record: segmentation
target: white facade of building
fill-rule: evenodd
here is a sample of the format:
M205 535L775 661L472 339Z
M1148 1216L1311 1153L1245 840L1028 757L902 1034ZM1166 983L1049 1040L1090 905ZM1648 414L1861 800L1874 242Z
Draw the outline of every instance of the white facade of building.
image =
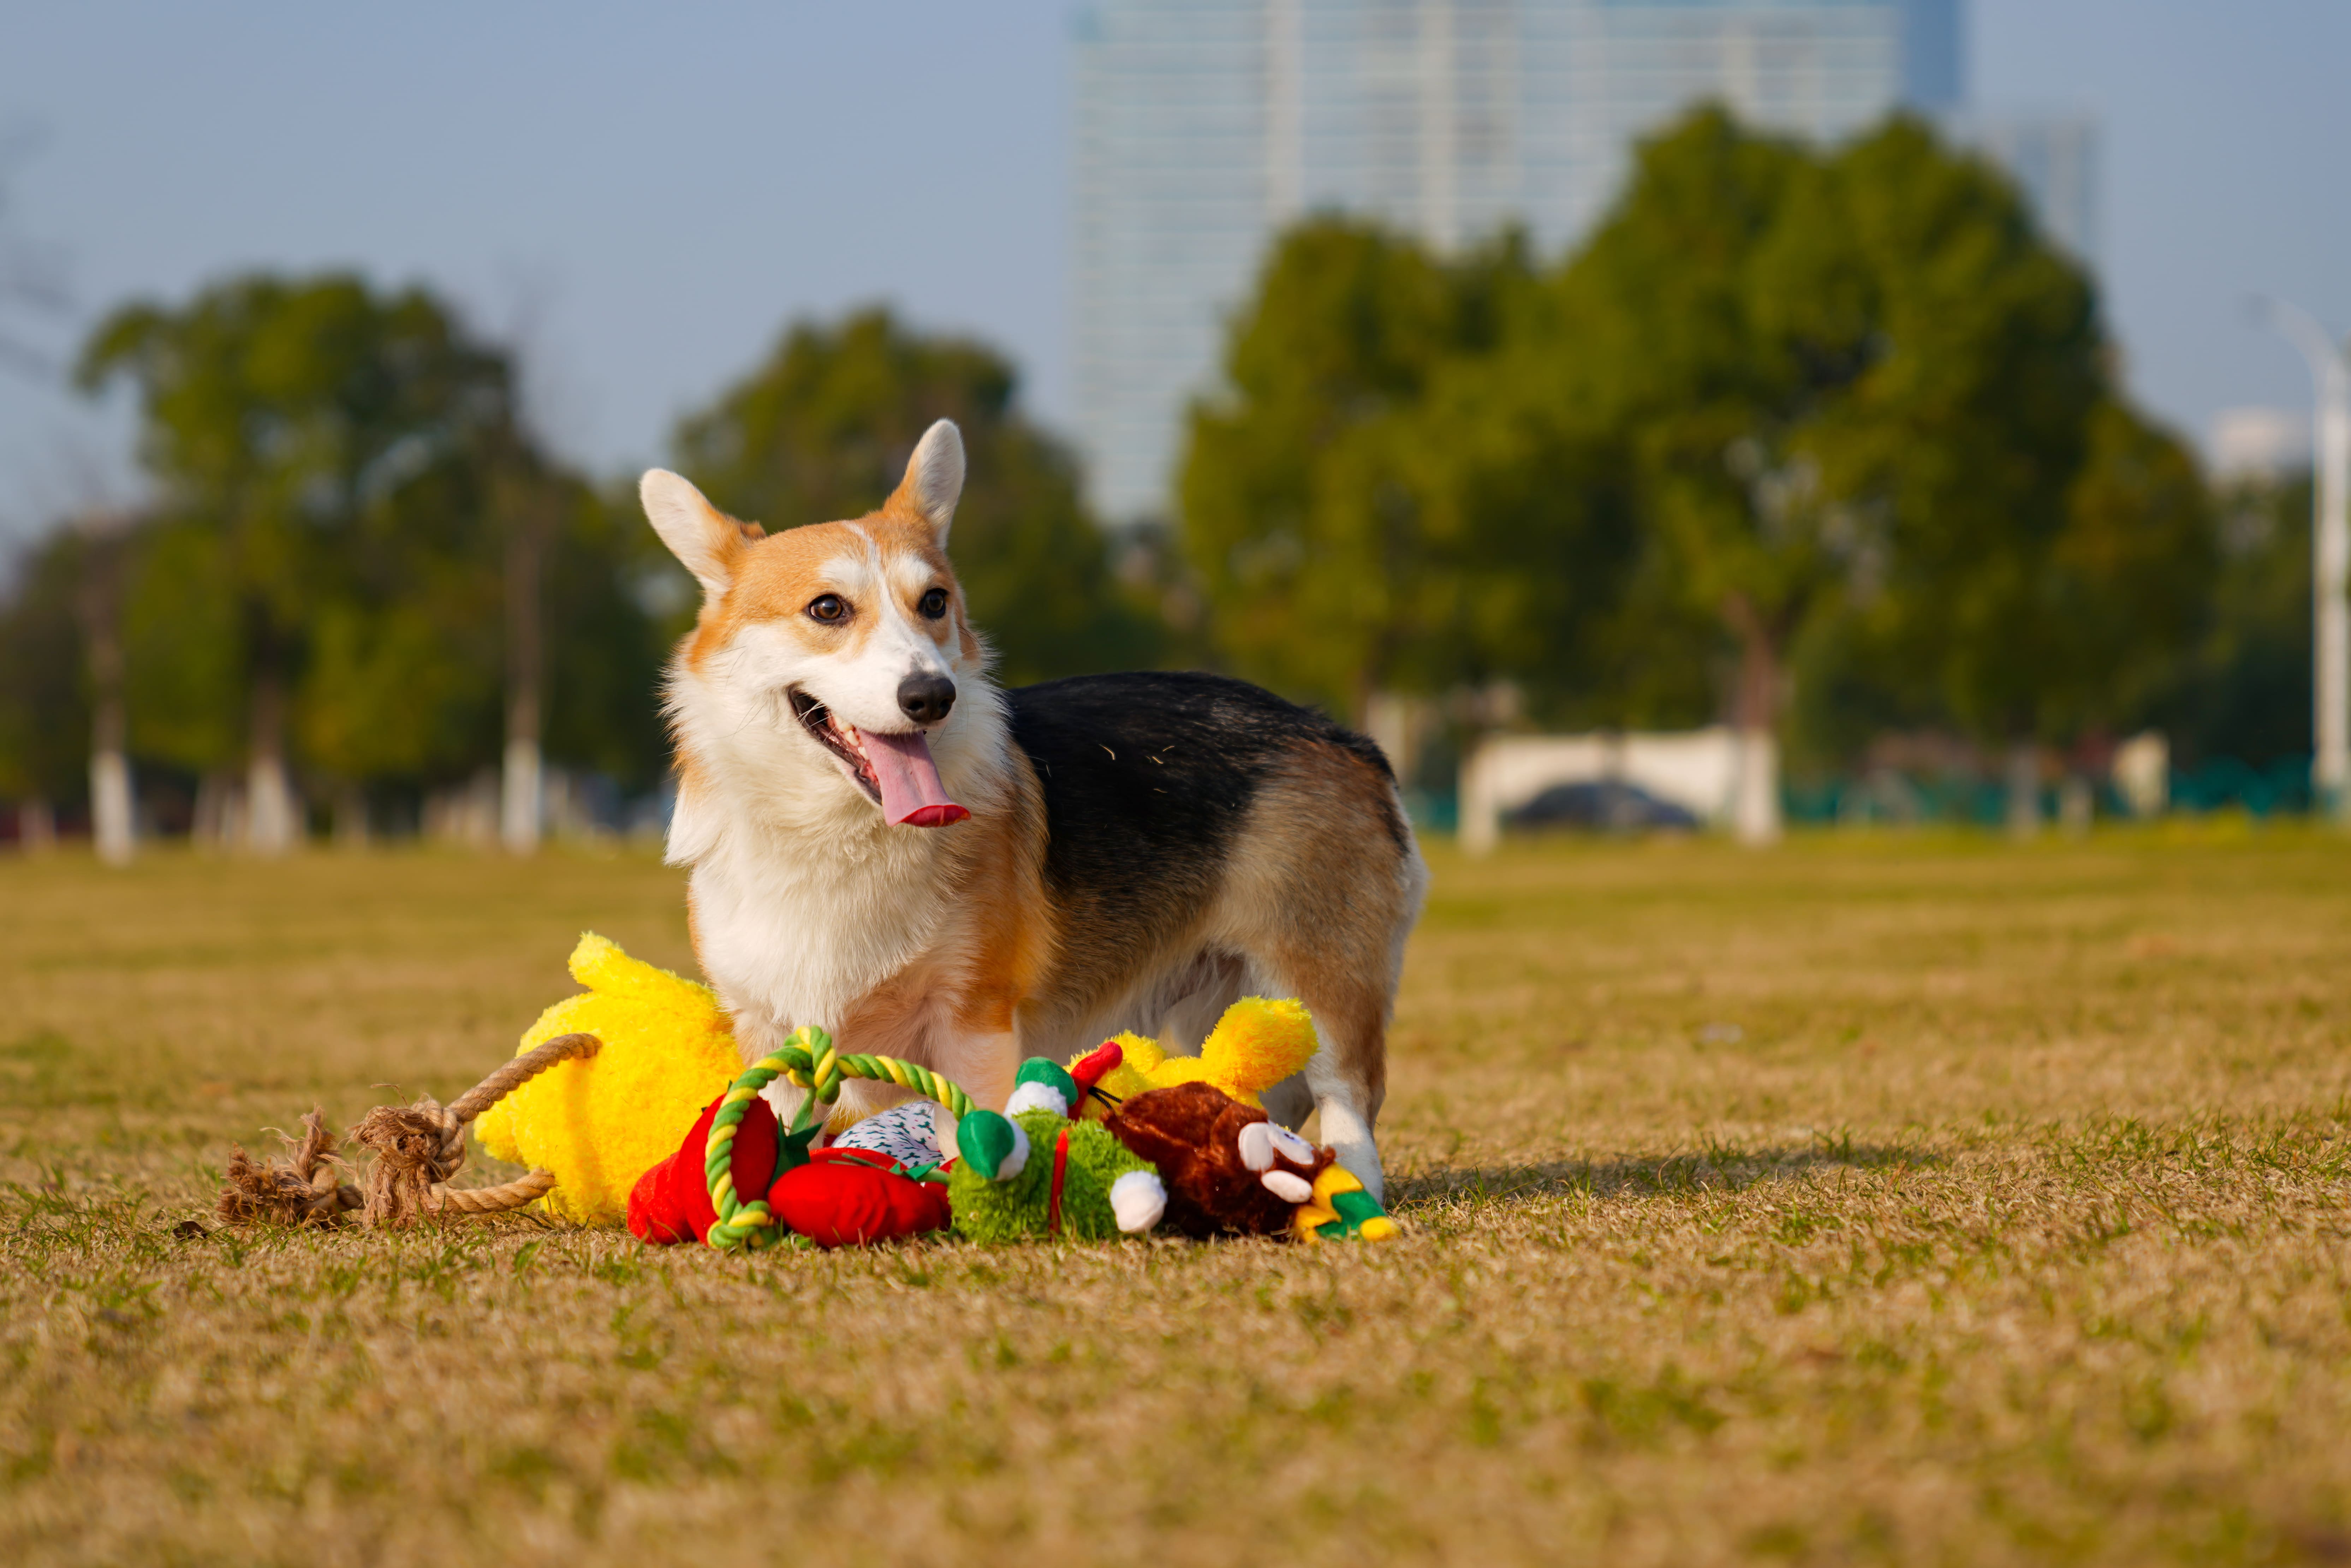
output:
M2311 465L2314 449L2312 418L2304 410L2253 406L2225 409L2214 416L2207 443L2208 462L2215 476L2224 480L2278 480Z

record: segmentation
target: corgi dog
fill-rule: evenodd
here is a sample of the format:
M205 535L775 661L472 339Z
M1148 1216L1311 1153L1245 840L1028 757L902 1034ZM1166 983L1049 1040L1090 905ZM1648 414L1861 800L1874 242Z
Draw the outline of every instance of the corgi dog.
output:
M966 465L958 427L942 419L921 438L893 494L870 516L768 532L721 514L683 476L654 469L640 486L647 517L704 594L697 622L677 647L665 684L679 786L666 857L688 868L692 944L751 1061L811 1023L829 1030L842 1051L906 1057L950 1077L983 1105L1001 1107L1024 1057L1063 1058L1125 1029L1193 1050L1228 1004L1243 994L1301 998L1314 1017L1319 1048L1303 1072L1262 1096L1271 1115L1293 1128L1318 1111L1320 1136L1375 1197L1384 1189L1374 1130L1385 1089L1385 1034L1405 943L1428 880L1385 758L1367 738L1247 684L1199 673L1073 677L1007 691L989 682L987 645L968 618L946 550ZM898 1092L857 1083L843 1090L844 1114L879 1110Z

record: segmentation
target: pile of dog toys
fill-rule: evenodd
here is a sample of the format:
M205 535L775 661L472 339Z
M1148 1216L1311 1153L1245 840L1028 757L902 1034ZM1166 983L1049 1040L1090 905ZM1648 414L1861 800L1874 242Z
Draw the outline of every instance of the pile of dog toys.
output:
M1192 1237L1260 1235L1311 1241L1392 1237L1395 1225L1333 1155L1270 1121L1258 1095L1302 1067L1316 1047L1311 1018L1299 1002L1246 998L1230 1008L1195 1057L1169 1057L1150 1040L1124 1034L1065 1063L1028 1061L1003 1113L975 1107L960 1088L914 1062L838 1052L821 1030L803 1029L779 1051L743 1070L723 1010L708 988L633 959L592 933L571 954L570 972L588 990L550 1008L523 1039L520 1054L566 1034L595 1034L601 1049L545 1070L484 1113L474 1126L491 1155L549 1172L555 1186L540 1201L553 1215L590 1224L622 1220L644 1242L752 1249L785 1240L828 1249L944 1230L983 1243L1050 1236L1092 1240L1160 1232ZM841 1084L852 1078L894 1083L917 1096L860 1122L828 1126ZM789 1126L780 1122L763 1091L779 1080L803 1091Z

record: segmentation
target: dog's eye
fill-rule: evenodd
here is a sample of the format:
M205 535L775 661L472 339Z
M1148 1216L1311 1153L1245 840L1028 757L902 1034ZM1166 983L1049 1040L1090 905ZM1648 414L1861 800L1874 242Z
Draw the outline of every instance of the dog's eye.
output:
M925 592L919 601L918 609L925 617L935 620L942 618L946 612L948 596L944 589L933 588Z
M847 616L849 609L848 603L838 595L827 594L817 597L806 608L806 613L813 619L822 622L838 622Z

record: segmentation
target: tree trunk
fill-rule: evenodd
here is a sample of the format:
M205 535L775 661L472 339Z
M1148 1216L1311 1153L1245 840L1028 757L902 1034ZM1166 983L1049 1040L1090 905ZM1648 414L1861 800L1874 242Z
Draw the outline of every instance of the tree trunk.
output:
M40 796L21 801L18 807L19 847L22 853L30 856L45 855L55 848L56 831L54 810L49 800Z
M2039 746L2028 737L2013 741L2008 752L2005 769L2006 824L2011 837L2022 841L2036 837L2042 822L2040 802L2041 780Z
M1731 804L1731 826L1737 841L1752 847L1777 843L1782 833L1776 723L1780 696L1779 635L1744 596L1733 594L1727 603L1726 616L1740 641L1741 657L1733 710L1736 742L1736 769Z
M1364 733L1376 744L1386 758L1400 787L1412 782L1416 761L1416 715L1414 699L1395 692L1374 691L1364 704Z
M193 845L203 849L225 850L230 847L229 800L232 784L217 771L208 770L200 777L193 809L190 835Z
M2095 790L2090 779L2079 772L2068 772L2060 785L2058 817L2060 827L2065 837L2077 840L2089 836L2095 815Z
M1733 825L1736 841L1749 846L1767 846L1780 841L1784 826L1780 801L1780 775L1776 737L1770 727L1742 726L1737 735L1737 779L1733 806Z
M294 848L299 835L298 809L285 758L286 698L282 674L266 663L254 675L246 811L246 846L256 854L279 857Z
M123 656L120 635L120 542L110 519L90 524L79 604L93 701L89 773L94 847L100 861L112 866L129 863L134 852L134 795L127 752L127 724L123 693Z
M93 841L97 855L105 864L127 865L133 858L135 831L132 780L128 760L119 743L119 710L117 717L118 737L114 745L95 744L90 763Z
M504 487L509 505L505 569L507 678L506 730L501 799L501 840L508 852L528 856L538 847L542 828L543 777L541 737L543 643L540 619L540 582L543 546L541 519L547 502L538 486L520 479Z
M333 833L337 846L347 852L364 851L370 842L370 827L366 797L363 789L357 782L345 782L337 791L333 805Z

